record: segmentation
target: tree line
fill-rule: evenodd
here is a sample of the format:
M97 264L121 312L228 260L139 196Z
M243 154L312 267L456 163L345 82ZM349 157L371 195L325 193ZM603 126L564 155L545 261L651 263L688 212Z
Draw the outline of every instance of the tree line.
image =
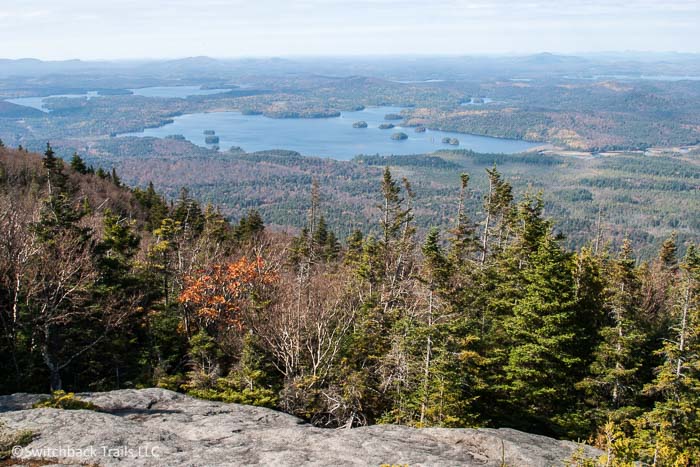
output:
M639 263L629 241L613 252L602 235L578 251L567 251L545 215L541 193L517 195L495 166L486 170L489 182L480 219L469 218L465 205L472 195L466 173L455 188L453 225L445 231L431 229L422 239L414 223L415 194L408 179L397 180L387 166L376 197L379 216L371 235L356 231L342 244L325 222L322 188L312 182L306 225L295 237L266 230L259 213L248 211L237 224L228 223L213 206L202 206L185 191L169 203L152 188L132 189L122 186L116 173L97 175L76 154L67 168L48 145L44 157L0 148L0 350L0 391L97 390L158 386L209 399L274 407L326 427L390 423L421 427L506 426L563 438L585 440L604 449L609 465L627 465L635 460L654 465L697 465L700 461L700 315L700 254L694 245L678 245L674 235L666 240L654 260Z

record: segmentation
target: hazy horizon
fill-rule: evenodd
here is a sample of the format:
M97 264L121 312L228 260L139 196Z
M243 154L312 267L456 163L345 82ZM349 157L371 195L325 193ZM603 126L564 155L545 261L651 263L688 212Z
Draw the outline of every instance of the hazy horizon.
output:
M58 4L50 0L26 0L20 5L0 6L0 40L4 46L0 53L3 58L36 58L44 60L122 60L167 59L202 56L226 59L268 57L296 58L330 56L346 57L397 56L524 55L543 52L580 55L617 51L698 53L700 49L700 3L695 0L672 0L664 3L651 0L617 1L592 0L572 1L535 0L527 2L496 0L475 2L460 0L437 0L429 4L415 0L301 0L297 2L202 0L196 4L183 0L122 0L118 2L97 2L85 0L66 0Z
M51 59L34 56L23 56L19 57L7 56L0 56L0 60L11 60L15 61L30 60L37 60L43 62L68 62L72 61L91 62L130 63L185 60L192 59L211 59L219 61L268 60L301 60L328 59L349 60L356 59L377 60L386 58L399 60L406 59L443 59L472 57L477 58L507 58L528 57L540 55L550 55L564 57L590 58L621 56L641 56L658 57L668 55L686 56L700 59L700 52L682 52L674 50L656 51L634 50L615 50L595 52L586 51L560 52L544 50L516 53L489 53L433 54L429 53L419 54L403 54L393 53L369 55L365 54L343 54L275 55L225 56L203 55L160 56L138 57L101 58L88 58L72 57Z

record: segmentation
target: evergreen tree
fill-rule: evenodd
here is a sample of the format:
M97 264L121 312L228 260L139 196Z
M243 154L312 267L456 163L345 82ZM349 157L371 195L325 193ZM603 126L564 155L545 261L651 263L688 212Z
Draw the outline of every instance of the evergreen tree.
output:
M200 234L204 226L204 215L198 202L191 198L188 189L183 187L180 192L180 195L176 203L172 214L172 218L179 223L185 236L192 238Z
M334 233L330 230L329 230L324 216L321 214L312 241L312 245L317 251L316 256L320 257L325 262L329 262L335 259L338 255L340 246Z
M423 279L428 287L427 312L419 331L425 340L425 349L422 355L423 359L422 381L419 387L420 409L419 426L462 426L475 422L474 413L468 410L469 403L473 401L478 388L479 377L476 368L482 360L473 348L475 338L469 334L469 326L464 314L452 314L448 301L443 298L451 294L451 263L440 247L439 233L438 229L431 229L423 245L424 265Z
M312 240L313 244L318 248L322 248L327 244L329 232L327 224L323 215L320 215L317 226L314 231Z
M333 231L329 231L326 242L324 246L324 256L325 260L329 262L337 259L339 255L341 250L341 246L338 240L336 235Z
M160 296L165 299L165 306L169 305L171 296L173 292L171 289L172 283L174 256L178 248L176 239L182 232L182 227L180 222L168 217L161 221L160 227L154 230L155 241L149 249L148 254L150 272L155 276L161 285Z
M700 440L697 435L700 431L700 256L695 248L691 245L681 266L682 274L680 282L674 287L673 298L674 305L671 312L670 338L664 341L663 346L658 352L663 361L656 370L656 379L646 389L647 393L660 396L660 400L656 402L654 409L642 416L639 421L637 436L646 442L646 447L640 455L647 457L642 459L657 465L700 465ZM664 252L663 248L661 258L668 257Z
M590 375L578 386L585 389L589 395L589 401L594 407L595 421L601 426L609 419L618 422L634 414L637 395L642 385L638 373L642 363L642 350L646 337L640 327L639 304L638 300L640 285L635 270L635 262L631 250L630 242L626 239L619 257L609 262L606 270L608 281L603 305L608 317L600 330L600 342L593 353L594 359L590 367Z
M350 265L357 265L360 261L362 256L363 248L363 235L361 230L355 229L347 239L347 246L345 252L344 263Z
M240 220L234 231L234 237L240 242L246 242L252 240L262 234L265 228L264 223L259 211L251 208Z
M381 211L381 215L380 224L382 232L382 244L385 267L387 273L391 268L391 262L392 258L396 253L395 248L401 237L402 231L405 225L411 221L412 214L409 209L405 209L403 205L404 199L400 197L401 192L401 188L392 175L388 166L384 171L381 187L382 199L382 203L379 207Z
M81 174L88 174L88 169L83 160L76 151L72 156L70 165L73 170Z
M642 293L645 298L643 305L644 314L643 318L652 329L658 333L655 337L662 337L665 330L668 326L667 321L669 317L667 311L672 308L671 291L678 274L677 237L675 232L664 241L658 255L648 268L643 278Z
M147 212L147 227L149 231L153 231L161 225L162 220L168 216L168 207L164 200L155 190L152 182L149 182L147 189L143 190L137 188L133 190L134 195L139 203Z
M103 212L103 235L95 250L98 265L101 272L100 283L109 288L127 285L123 281L129 281L133 258L136 253L139 242L138 236L133 232L134 222L119 217L108 209Z
M408 199L407 203L401 196L401 188L392 176L389 167L385 167L381 187L382 199L380 224L382 232L382 240L380 244L382 250L381 259L383 263L382 292L382 305L385 312L394 305L397 297L401 295L402 282L407 278L412 267L413 237L415 230L412 225L413 217L411 202L413 193L409 183L404 178L404 188Z
M81 238L86 238L88 230L79 226L78 222L83 215L73 204L71 187L69 187L67 178L63 171L63 165L61 160L57 158L49 143L47 143L47 148L42 162L47 174L48 195L43 204L40 218L35 227L42 241L49 242L56 238L61 236L63 232L70 231Z
M121 184L121 180L118 176L115 168L112 168L111 175L111 180L114 185L118 187L122 186Z
M102 236L94 248L95 264L98 276L93 287L93 300L103 308L109 308L117 310L131 310L130 318L111 331L109 339L85 354L84 359L90 362L89 367L90 372L98 371L111 376L107 388L119 388L127 381L138 381L144 378L142 371L144 363L148 360L146 348L150 339L145 333L145 315L140 311L150 303L149 285L138 271L135 257L138 251L140 240L136 231L136 223L113 213L107 208L103 213L103 225Z
M532 430L532 423L556 431L562 430L562 417L573 404L572 375L580 360L575 354L577 342L576 325L574 321L576 309L575 286L571 270L570 256L564 252L551 235L546 235L524 271L525 288L523 297L516 302L512 317L506 318L504 325L509 341L508 360L503 369L505 378L503 389L506 395L506 403L515 409L513 416L517 417L510 422L517 426L523 422Z
M65 192L67 189L67 178L63 171L63 161L56 157L50 143L47 143L46 148L42 162L47 174L48 185L50 194L56 193L59 194Z
M460 174L460 181L461 181L455 225L450 231L450 236L449 240L451 245L450 253L451 259L455 265L466 264L470 261L471 255L477 251L479 247L475 227L467 214L464 205L470 177L465 173Z
M574 278L576 286L577 315L576 320L580 326L581 340L580 357L584 364L581 368L581 378L587 376L588 367L592 364L594 358L592 350L601 342L599 330L609 322L605 307L606 291L609 276L605 268L608 256L595 253L595 241L592 247L583 247L574 257Z
M481 246L481 264L485 263L488 253L494 248L493 241L494 233L496 237L495 247L498 248L502 247L508 227L511 204L513 200L512 189L511 185L507 182L503 180L502 176L494 164L494 168L486 170L489 182L489 190L484 202L486 216L482 233Z

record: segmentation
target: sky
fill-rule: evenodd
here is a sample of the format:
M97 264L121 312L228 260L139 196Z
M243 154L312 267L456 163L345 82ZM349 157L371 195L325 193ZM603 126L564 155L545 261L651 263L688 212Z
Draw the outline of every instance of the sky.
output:
M700 52L700 0L525 0L521 1L489 0L195 0L0 0L0 58L81 59L173 58L204 55L220 58L324 55L521 54L544 52L573 53L612 51L660 51Z

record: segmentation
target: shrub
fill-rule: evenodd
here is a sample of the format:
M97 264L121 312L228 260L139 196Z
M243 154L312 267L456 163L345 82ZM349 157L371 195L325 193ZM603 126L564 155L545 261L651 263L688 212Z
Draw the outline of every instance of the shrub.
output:
M94 404L77 398L74 393L71 392L67 393L64 391L59 390L52 393L51 397L42 400L32 405L33 408L52 408L68 410L99 410L100 408Z

